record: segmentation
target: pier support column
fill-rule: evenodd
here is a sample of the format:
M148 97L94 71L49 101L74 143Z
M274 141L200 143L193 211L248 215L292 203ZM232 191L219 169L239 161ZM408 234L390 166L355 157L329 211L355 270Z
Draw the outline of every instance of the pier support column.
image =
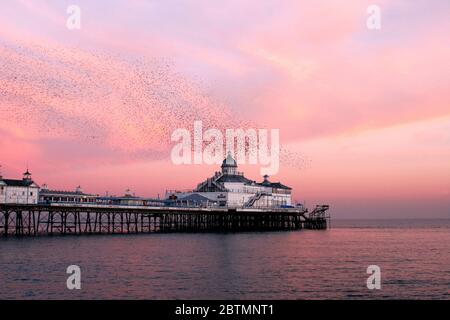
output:
M4 216L5 220L4 231L4 237L7 237L8 236L9 228L9 214L8 210L5 210Z

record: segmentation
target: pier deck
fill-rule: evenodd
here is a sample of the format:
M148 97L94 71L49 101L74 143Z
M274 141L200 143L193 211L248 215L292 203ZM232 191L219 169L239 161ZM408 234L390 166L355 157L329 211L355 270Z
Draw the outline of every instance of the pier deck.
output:
M0 204L0 236L74 235L91 234L129 234L163 232L227 232L314 229L327 229L327 220L325 216L317 213L308 216L306 210L294 208L265 209L245 208L230 209L224 208L162 207L90 205L64 204L43 204L31 205L9 204Z

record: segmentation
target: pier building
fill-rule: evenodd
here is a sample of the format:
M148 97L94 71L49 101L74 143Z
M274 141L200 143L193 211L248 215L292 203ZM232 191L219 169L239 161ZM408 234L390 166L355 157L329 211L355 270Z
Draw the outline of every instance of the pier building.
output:
M39 187L32 179L31 174L28 169L23 175L23 179L5 179L0 175L0 204L9 204L13 203L18 204L37 204L39 197Z
M68 191L54 190L48 189L47 185L43 185L39 193L39 202L42 203L82 203L80 204L87 203L94 203L97 201L98 195L88 194L83 192L79 185L74 191Z
M184 191L169 190L165 193L167 198L186 202L193 198L196 202L205 202L222 207L237 208L247 207L258 208L276 208L292 206L292 201L291 188L279 182L271 182L266 174L261 182L256 182L245 177L243 173L238 171L238 166L236 161L229 152L227 156L223 161L220 172L216 172L213 176L199 183L194 190Z

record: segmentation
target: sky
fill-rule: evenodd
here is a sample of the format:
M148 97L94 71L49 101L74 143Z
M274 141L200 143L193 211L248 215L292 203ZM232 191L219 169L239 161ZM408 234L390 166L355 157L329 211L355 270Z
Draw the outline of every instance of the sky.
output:
M194 121L202 120L204 128L263 128L280 130L281 156L279 173L269 178L293 187L293 200L304 202L310 208L317 204L329 204L334 218L450 218L450 48L448 37L450 26L450 2L443 0L386 0L382 1L348 0L288 1L270 0L258 1L144 0L112 1L19 0L0 2L0 161L2 176L19 179L28 165L37 184L47 184L51 189L72 190L80 184L85 192L122 195L127 188L141 196L163 196L166 189L189 189L218 169L216 165L176 165L170 160L171 133L178 128L192 129ZM381 10L381 29L367 29L367 8L375 3ZM80 7L81 29L70 30L66 25L70 4ZM259 166L246 164L239 167L251 179L261 181Z

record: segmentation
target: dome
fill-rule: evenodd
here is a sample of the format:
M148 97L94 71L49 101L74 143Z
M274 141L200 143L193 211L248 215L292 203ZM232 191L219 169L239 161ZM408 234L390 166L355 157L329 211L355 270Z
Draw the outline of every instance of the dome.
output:
M228 153L227 157L223 160L222 167L224 166L233 167L237 167L237 164L234 158L232 157L231 152L228 152Z

